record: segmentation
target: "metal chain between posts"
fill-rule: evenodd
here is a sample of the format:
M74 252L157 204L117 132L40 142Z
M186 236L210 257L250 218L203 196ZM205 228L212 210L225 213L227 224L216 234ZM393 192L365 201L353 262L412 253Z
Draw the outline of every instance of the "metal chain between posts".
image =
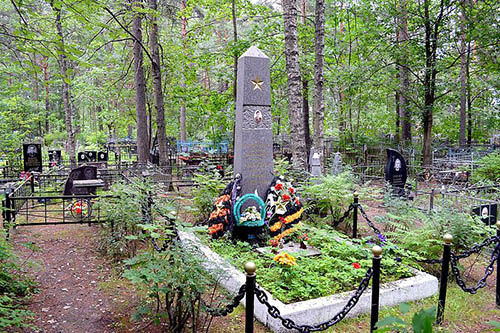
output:
M492 244L500 241L500 237L498 236L494 236L485 240L480 244L478 244L474 245L471 249L466 251L461 254L457 255L453 254L453 256L457 259L462 259L466 258L475 253L476 253L480 252L483 248Z
M230 313L232 313L235 308L239 305L240 301L244 298L246 291L246 284L243 284L240 288L237 295L236 295L230 303L221 308L215 308L207 306L204 304L205 309L208 313L214 317L220 317L228 315Z
M385 237L381 232L374 224L369 218L368 216L362 207L358 202L357 206L361 213L363 217L374 232L380 240L385 239Z
M467 287L465 283L460 276L460 273L458 267L458 261L460 258L452 253L451 254L450 262L452 271L455 277L457 283L461 288L462 290L471 294L476 294L478 290L485 287L487 278L493 273L494 269L494 263L498 260L500 253L500 241L496 246L491 256L490 264L485 268L485 274L478 282L475 287ZM488 242L491 238L486 240ZM498 237L491 237L496 238Z
M350 205L347 210L342 217L338 220L333 222L333 227L336 227L346 219L354 208L354 204L350 204Z
M358 202L357 206L360 211L360 212L369 225L377 236L381 241L386 239L385 237L369 218L368 216L362 207ZM428 264L440 264L442 263L442 259L421 259L423 260L414 259L416 262Z
M326 322L314 326L308 325L297 325L293 320L282 317L280 311L274 306L269 303L268 297L264 291L257 287L256 287L255 291L258 301L267 307L269 313L273 318L281 320L283 327L290 329L294 329L302 333L321 331L325 330L341 321L358 302L361 296L367 288L370 280L373 274L372 268L369 268L363 278L354 294L348 301L344 308L332 318Z

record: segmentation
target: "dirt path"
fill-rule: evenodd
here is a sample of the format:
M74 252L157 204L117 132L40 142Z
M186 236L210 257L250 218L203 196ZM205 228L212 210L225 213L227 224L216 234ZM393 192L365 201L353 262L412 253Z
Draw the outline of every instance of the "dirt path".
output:
M116 321L115 315L112 310L113 301L112 297L100 290L99 285L111 278L111 272L107 263L97 252L97 237L98 227L83 225L65 225L63 226L50 226L20 227L13 233L12 238L21 257L35 262L33 269L35 279L39 284L40 292L33 296L28 308L36 314L33 323L38 328L37 332L55 333L86 332L97 332L104 333L117 331L113 326ZM33 252L19 245L24 242L33 242L39 249Z

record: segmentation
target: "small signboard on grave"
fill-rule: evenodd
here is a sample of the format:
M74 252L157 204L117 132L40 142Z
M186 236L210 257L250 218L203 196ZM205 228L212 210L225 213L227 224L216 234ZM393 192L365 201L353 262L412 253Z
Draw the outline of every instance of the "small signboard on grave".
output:
M392 149L387 149L387 160L385 168L385 180L391 184L393 190L393 194L400 196L405 196L405 186L407 178L407 167L406 162L403 157L400 153Z
M477 206L472 209L473 213L481 218L482 221L487 225L493 225L496 223L498 215L498 204L494 203L496 204L490 204Z
M30 143L28 144L23 144L24 169L25 172L42 172L42 151L41 144Z

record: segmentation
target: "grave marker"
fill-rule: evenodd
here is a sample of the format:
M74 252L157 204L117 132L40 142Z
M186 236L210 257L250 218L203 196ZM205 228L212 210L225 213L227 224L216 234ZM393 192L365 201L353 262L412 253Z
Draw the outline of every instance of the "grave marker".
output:
M31 144L23 144L24 169L25 172L42 172L42 151L41 144L29 143Z
M241 184L242 190L241 194L256 193L264 200L267 189L273 178L273 147L270 82L270 65L269 58L260 50L253 45L238 60L237 94L236 107L234 155L234 172L242 177Z
M340 152L336 152L334 155L334 159L332 169L332 174L335 176L339 174L343 171L342 160L341 154Z
M483 222L487 225L493 225L496 223L498 215L498 204L494 203L496 204L490 204L482 205L475 207L472 208L473 213L480 217Z
M309 165L310 172L313 177L318 177L322 176L321 164L321 160L320 153L313 147L312 147L310 152ZM318 183L317 179L313 182Z
M405 196L405 189L404 189L407 178L407 167L406 162L400 153L392 149L387 149L387 160L385 168L385 180L390 183L393 189L393 194L400 196Z

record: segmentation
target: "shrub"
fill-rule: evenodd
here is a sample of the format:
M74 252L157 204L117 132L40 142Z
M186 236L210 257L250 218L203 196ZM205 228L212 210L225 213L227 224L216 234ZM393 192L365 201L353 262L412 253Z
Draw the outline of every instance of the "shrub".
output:
M125 261L128 268L123 275L146 294L148 298L134 315L133 319L147 318L151 319L157 324L162 324L165 332L185 332L188 327L194 332L206 331L211 322L201 310L203 306L202 297L207 291L212 282L202 267L202 256L194 250L183 248L176 244L172 244L166 251L158 253L152 252L145 252Z
M19 263L19 258L13 253L11 245L7 242L3 233L0 233L0 332L13 327L22 328L33 328L30 322L33 313L22 308L20 299L29 295L33 290L35 286L34 282L21 274L23 266Z
M500 178L500 152L496 151L487 155L482 158L477 162L479 166L476 170L474 170L471 178L474 183L483 181L488 182L497 182Z
M227 184L225 184L221 175L217 170L210 170L206 172L195 174L193 180L197 186L192 190L194 206L195 206L197 218L201 220L209 216L210 212L211 212L215 201Z

